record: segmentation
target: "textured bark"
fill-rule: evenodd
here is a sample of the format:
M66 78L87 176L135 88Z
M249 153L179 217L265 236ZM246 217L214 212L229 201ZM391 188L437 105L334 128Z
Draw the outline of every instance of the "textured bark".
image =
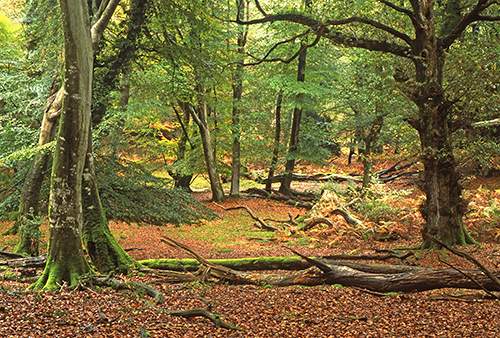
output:
M422 210L426 223L422 231L424 247L428 248L438 246L429 239L429 235L449 245L473 243L472 239L468 234L463 223L463 218L466 208L466 204L462 199L458 173L451 142L450 121L450 112L452 104L446 100L443 84L443 73L445 61L445 52L437 37L436 26L432 2L423 2L420 8L420 20L422 24L416 35L415 52L424 57L414 60L418 88L412 92L412 98L419 110L418 119L412 123L419 133L421 146L421 155L424 166L424 189L426 197Z
M274 175L278 161L279 156L279 152L281 141L280 142L281 134L281 115L283 96L283 90L279 90L276 98L275 115L275 129L274 134L273 153L269 170L268 175L268 180L266 183L265 189L268 191L272 191L272 179Z
M83 179L83 214L84 220L83 224L82 237L84 245L92 263L99 272L107 273L113 271L127 272L130 268L134 266L134 261L122 248L118 243L110 231L107 218L100 198L96 179L93 152L92 154L92 141L91 134L89 131L89 143L86 158Z
M49 205L49 242L47 262L43 274L33 286L35 289L54 290L64 284L75 288L81 276L89 272L90 268L84 257L80 234L83 223L82 210L82 178L88 142L88 135L90 123L90 107L92 92L93 55L90 32L88 8L86 2L74 0L60 0L61 5L65 40L65 95L63 101L63 106L52 170L51 191Z

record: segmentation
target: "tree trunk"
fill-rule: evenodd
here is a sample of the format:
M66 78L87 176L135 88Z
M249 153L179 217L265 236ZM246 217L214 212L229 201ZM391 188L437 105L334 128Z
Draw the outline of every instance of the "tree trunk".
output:
M239 29L237 41L238 49L238 59L233 75L233 84L232 82L233 92L232 121L232 163L230 196L239 196L240 190L241 153L241 146L240 142L241 134L240 113L241 109L241 101L243 89L244 56L245 50L247 31L247 26L238 25L238 30ZM238 14L245 18L246 7L249 3L245 0L237 0Z
M424 187L426 198L422 210L426 223L423 230L423 247L429 248L437 246L428 236L434 237L449 245L456 245L470 244L475 243L466 230L463 223L463 216L467 206L461 195L462 189L460 184L454 156L452 150L447 117L438 106L432 107L426 105L426 112L421 112L424 117L422 127L419 131L422 151L422 161L424 165Z
M39 201L40 193L46 173L47 166L51 155L48 153L42 153L35 156L23 185L19 207L19 212L15 225L7 232L10 234L15 234L19 232L19 239L15 249L17 253L37 256L39 252L38 248L39 236ZM41 146L51 142L54 138L57 120L59 116L64 92L61 88L49 98L47 107L43 116L42 124L40 130L38 145Z
M279 154L281 131L281 114L283 95L283 91L284 90L280 89L277 96L276 100L275 115L275 128L273 148L273 153L269 170L268 176L268 180L266 183L265 189L268 191L272 191L272 179L274 176L275 170L278 162Z
M180 139L178 143L177 156L177 161L185 159L186 148L188 141L192 149L194 147L189 138L188 129L190 122L190 114L189 110L186 106L186 104L181 102L180 105L182 113L182 118L174 105L173 109L181 126L181 135ZM190 185L193 177L193 175L184 173L183 172L179 173L173 171L169 174L174 178L174 187L183 189L189 192L191 191Z
M65 40L65 92L63 108L59 129L52 171L51 191L49 205L49 243L47 263L42 275L33 286L36 289L52 290L59 289L63 283L71 287L76 287L81 276L89 272L90 268L84 257L80 233L83 225L82 208L82 177L86 155L91 114L90 107L92 96L92 82L93 56L89 22L89 13L86 1L68 0L60 0Z
M83 177L83 226L82 237L84 245L92 263L99 272L106 273L112 271L127 272L134 264L133 260L122 248L118 243L110 231L107 218L99 195L95 172L94 158L92 150L92 142L91 131L89 131L89 141Z
M203 146L205 161L206 162L209 179L212 193L212 199L217 202L221 202L224 198L224 194L219 174L218 173L216 165L216 160L214 157L213 149L210 131L206 125L200 125L199 128Z
M208 124L208 106L205 97L206 92L201 82L201 78L198 74L196 88L198 105L197 109L190 105L188 107L196 124L198 125L202 142L204 156L210 183L212 195L212 199L217 202L224 200L224 193L219 173L218 174L216 159L212 140L210 130Z
M439 246L430 237L434 237L448 245L465 244L474 242L464 227L463 218L466 208L466 204L462 199L458 173L451 142L451 134L449 128L451 103L446 100L443 84L443 72L445 61L445 52L438 42L433 11L433 5L431 1L421 6L422 17L418 20L423 20L422 29L418 31L415 45L416 51L425 58L414 60L417 84L417 88L411 93L413 100L419 109L418 119L412 122L413 126L417 129L420 139L425 182L424 187L426 198L422 208L422 213L426 222L422 231L423 241L423 247L428 248Z
M296 98L297 102L293 111L293 115L292 126L287 156L287 160L285 166L285 177L281 183L279 191L286 194L290 192L291 184L292 181L291 176L293 173L295 167L296 157L296 153L298 149L300 127L302 116L302 108L303 94L297 94ZM297 81L300 82L304 82L305 78L305 69L306 63L307 49L304 45L300 52L298 60Z

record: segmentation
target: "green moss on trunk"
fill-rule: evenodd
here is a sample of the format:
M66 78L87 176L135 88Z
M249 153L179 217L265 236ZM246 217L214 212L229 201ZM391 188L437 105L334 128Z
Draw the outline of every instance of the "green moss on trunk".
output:
M110 231L107 218L100 199L95 173L93 156L92 151L91 137L89 137L89 145L86 160L83 178L83 193L84 221L82 237L86 249L95 268L100 272L104 273L114 271L127 272L134 264L133 259L123 250Z

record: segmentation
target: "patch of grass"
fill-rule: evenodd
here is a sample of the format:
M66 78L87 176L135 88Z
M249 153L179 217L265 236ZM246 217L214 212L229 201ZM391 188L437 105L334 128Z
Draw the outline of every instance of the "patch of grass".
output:
M168 236L172 236L181 239L187 239L207 242L213 245L215 249L221 252L231 250L233 245L244 245L248 243L247 239L256 237L268 240L274 238L275 234L271 232L257 230L252 219L246 215L244 211L226 213L224 219L202 222L198 225L194 226L184 226L176 228L170 228L166 230Z

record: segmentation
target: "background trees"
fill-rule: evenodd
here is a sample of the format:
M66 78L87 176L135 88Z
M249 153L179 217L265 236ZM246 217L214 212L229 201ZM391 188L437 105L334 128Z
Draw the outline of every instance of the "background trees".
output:
M122 269L133 263L114 240L108 227L105 211L143 212L131 202L135 189L126 190L128 205L117 203L118 187L107 173L114 173L113 180L132 171L146 173L137 180L142 188L159 191L169 184L186 189L196 188L202 176L207 176L214 201L225 199L225 189L237 197L241 177L274 176L285 173L279 181L282 195L294 195L290 181L297 162L325 164L327 159L348 147L355 148L364 167L363 189L367 189L372 181L372 154L404 151L423 161L425 194L423 240L426 247L434 246L429 235L452 245L473 242L461 221L467 204L461 198L460 163L476 163L472 170L491 171L493 153L498 152L498 129L477 127L476 122L495 119L498 83L495 14L498 4L487 0L467 2L418 0L394 3L387 1L294 1L274 2L242 1L225 3L202 0L103 1L93 4L90 32L92 55L91 69L84 69L78 55L62 55L63 29L60 7L53 1L45 0L10 7L9 17L0 15L0 134L1 166L8 168L0 194L0 210L16 219L20 238L16 251L35 256L38 252L38 228L47 207L48 188L44 182L51 155L61 151L52 166L58 174L52 182L53 214L70 199L56 198L55 191L62 190L60 178L75 175L72 185L72 216L83 233L84 248L99 271ZM86 106L69 113L60 128L68 136L52 142L64 97L62 89L62 61L72 60L81 72L93 74L92 129L75 133L86 121ZM77 214L81 157L79 151L85 148L83 184L84 221L81 225ZM175 193L178 203L194 204L184 192ZM101 172L106 198L99 196L98 184ZM82 140L68 135L87 136L86 147ZM89 43L86 36L73 43ZM68 150L74 145L66 142L75 142L75 154ZM74 93L84 89L75 83ZM271 179L265 189L272 191ZM75 165L75 173L66 172Z

